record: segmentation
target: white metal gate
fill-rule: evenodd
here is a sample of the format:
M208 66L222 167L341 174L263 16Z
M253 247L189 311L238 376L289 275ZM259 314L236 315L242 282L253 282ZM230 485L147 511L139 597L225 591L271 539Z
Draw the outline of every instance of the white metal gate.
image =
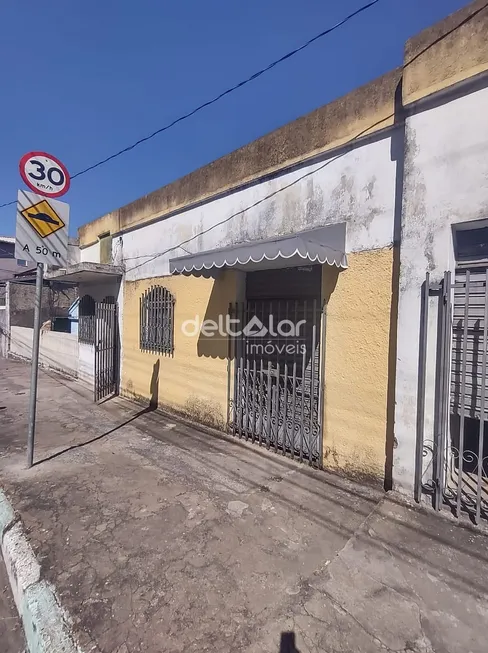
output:
M436 510L447 505L457 517L463 511L469 514L475 523L488 516L488 402L487 375L488 320L487 268L483 266L456 270L454 280L450 272L446 272L441 284L432 284L427 276L422 292L417 430L416 485L415 489L417 501L424 494L430 494ZM426 379L429 308L432 296L437 298L438 329L436 347L435 407L433 437L425 436Z

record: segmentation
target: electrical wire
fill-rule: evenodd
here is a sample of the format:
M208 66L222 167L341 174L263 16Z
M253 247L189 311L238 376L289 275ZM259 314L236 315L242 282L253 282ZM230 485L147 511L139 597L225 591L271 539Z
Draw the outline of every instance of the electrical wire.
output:
M91 171L128 152L139 146L187 119L230 94L257 79L270 70L289 59L310 46L315 42L331 33L344 25L355 17L369 9L380 2L382 0L372 0L351 13L334 25L322 31L318 34L308 40L303 44L287 53L247 78L230 87L213 98L201 104L187 113L182 115L166 125L126 147L78 172L71 176L72 180ZM15 204L17 202L13 201L4 204L0 204L0 208Z
M142 258L148 259L130 268L126 268L126 272L132 271L147 264L168 253L183 246L214 229L228 222L234 218L270 199L282 191L286 190L305 178L321 170L334 161L345 155L357 140L379 125L396 116L393 113L371 125L348 141L343 146L344 150L338 155L326 161L324 164L305 174L289 184L273 192L242 210L231 215L219 222L172 247L153 255L143 255L135 257L128 257L124 260L134 260ZM442 34L425 48L419 52L410 60L404 64L404 70L408 67L424 53L471 20L488 7L488 2L463 19L460 23L444 34Z
M125 272L130 272L151 262L186 244L239 216L288 189L304 179L316 173L343 156L350 151L356 141L376 127L395 117L395 112L369 126L344 144L341 149L344 148L342 152L336 156L329 159L324 163L318 167L306 173L292 182L260 199L251 205L229 216L223 220L200 232L174 246L154 255L144 255L133 257L128 257L123 260L134 260L142 258L148 258L148 260L142 262L130 268L126 268ZM445 33L441 35L405 63L403 69L406 69L427 51L446 38L458 29L470 21L488 7L488 2L487 2L465 18L457 25Z

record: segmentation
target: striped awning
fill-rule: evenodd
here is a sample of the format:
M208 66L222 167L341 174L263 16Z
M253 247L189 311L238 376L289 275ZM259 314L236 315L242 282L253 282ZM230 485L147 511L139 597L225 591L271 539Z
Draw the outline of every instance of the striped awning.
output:
M222 248L200 252L170 259L170 273L197 276L212 276L212 273L220 269L233 268L251 270L302 266L313 264L326 264L340 268L347 268L347 258L345 252L346 223L338 223L277 238L247 242Z

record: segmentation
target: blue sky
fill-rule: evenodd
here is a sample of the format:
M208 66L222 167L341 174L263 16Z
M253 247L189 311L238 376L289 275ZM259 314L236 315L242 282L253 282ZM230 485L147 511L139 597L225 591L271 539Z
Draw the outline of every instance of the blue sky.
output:
M1 101L0 106L0 204L14 199L22 184L18 171L18 160L29 150L45 150L61 159L73 174L149 133L249 75L360 7L367 0L249 0L245 3L227 0L149 0L108 2L97 0L60 1L3 0L0 12ZM401 64L405 39L468 3L462 0L383 0L379 4L251 84L118 159L73 181L72 187L64 199L71 204L70 234L75 235L78 226L157 188L310 111ZM14 235L15 206L0 209L0 235Z

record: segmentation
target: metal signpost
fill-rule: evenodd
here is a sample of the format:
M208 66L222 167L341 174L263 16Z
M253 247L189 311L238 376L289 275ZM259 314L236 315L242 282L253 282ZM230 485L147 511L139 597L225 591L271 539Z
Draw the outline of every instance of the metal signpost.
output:
M63 267L67 266L69 209L69 205L52 198L59 197L68 191L70 184L69 174L65 166L53 156L43 152L30 152L22 157L19 165L20 173L25 183L33 192L19 190L17 208L15 258L19 260L30 260L36 262L36 289L34 317L28 435L27 454L27 464L29 468L33 465L40 335L43 279L45 265Z

